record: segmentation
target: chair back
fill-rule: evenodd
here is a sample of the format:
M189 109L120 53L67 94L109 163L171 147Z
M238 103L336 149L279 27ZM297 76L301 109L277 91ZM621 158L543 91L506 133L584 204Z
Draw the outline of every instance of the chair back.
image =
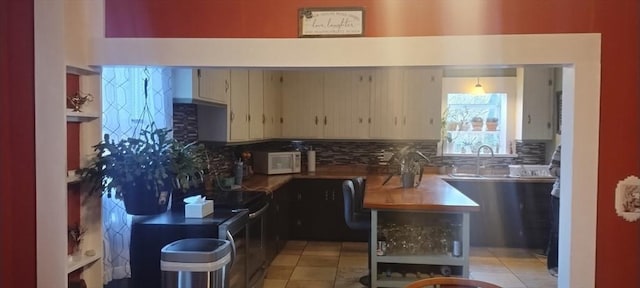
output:
M356 177L352 179L352 180L354 188L354 200L353 204L354 210L357 213L362 212L366 212L363 210L367 210L363 207L364 194L365 184L363 177ZM365 211L368 212L370 211Z
M358 203L362 204L362 196L358 196L357 191L354 185L359 182L352 180L345 180L343 184L344 212L345 222L350 229L355 230L364 230L371 229L371 216L370 211L366 210L356 210L357 204Z
M436 277L434 278L428 278L415 281L408 284L405 288L421 288L426 287L461 288L502 288L499 286L491 283L478 280L473 280L464 278L452 277Z
M354 206L355 191L354 182L351 180L345 180L342 186L344 202L344 211L345 223L351 228L354 218L355 207Z

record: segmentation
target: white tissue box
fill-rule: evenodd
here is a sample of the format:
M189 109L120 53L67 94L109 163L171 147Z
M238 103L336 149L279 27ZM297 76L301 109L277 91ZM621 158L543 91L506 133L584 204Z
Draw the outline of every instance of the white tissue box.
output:
M214 209L214 207L213 200L205 200L203 203L185 204L185 218L203 218L213 213Z

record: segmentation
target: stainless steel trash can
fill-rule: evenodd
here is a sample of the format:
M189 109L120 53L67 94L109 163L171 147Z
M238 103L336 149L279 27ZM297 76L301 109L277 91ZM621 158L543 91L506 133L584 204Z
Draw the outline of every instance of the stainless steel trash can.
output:
M232 255L232 250L231 243L226 240L203 238L192 238L190 239L184 239L173 242L163 247L161 251L161 280L162 288L227 288L229 284L228 276Z

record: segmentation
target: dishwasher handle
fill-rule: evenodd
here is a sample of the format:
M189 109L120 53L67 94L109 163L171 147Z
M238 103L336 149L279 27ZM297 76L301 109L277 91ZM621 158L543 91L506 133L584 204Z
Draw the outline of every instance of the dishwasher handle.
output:
M263 214L264 214L270 205L269 203L266 203L262 208L257 211L253 213L250 213L248 217L250 218L248 219L254 219L261 216Z

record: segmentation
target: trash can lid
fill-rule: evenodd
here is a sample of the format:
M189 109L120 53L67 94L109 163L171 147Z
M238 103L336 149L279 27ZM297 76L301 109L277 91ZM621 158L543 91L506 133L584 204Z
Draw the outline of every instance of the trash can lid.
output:
M206 263L215 262L227 256L231 253L231 243L227 240L204 238L190 238L175 241L165 246L161 249L161 260L167 262L194 263Z

